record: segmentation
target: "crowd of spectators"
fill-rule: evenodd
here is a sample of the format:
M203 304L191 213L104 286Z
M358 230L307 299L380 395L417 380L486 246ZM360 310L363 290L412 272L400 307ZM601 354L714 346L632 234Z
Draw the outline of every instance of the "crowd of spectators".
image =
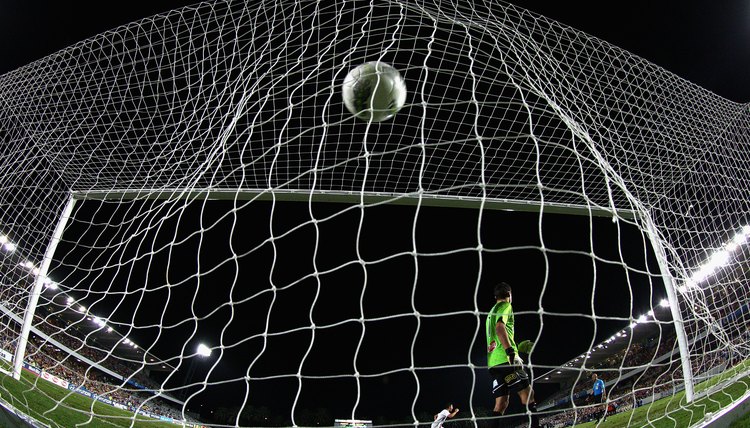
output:
M663 336L653 336L643 342L632 343L626 348L586 368L581 376L580 381L576 382L572 389L572 397L583 395L591 386L586 373L595 372L605 383L609 383L639 369L653 368L657 364L653 363L674 350L675 334L671 333ZM551 398L554 402L567 396L571 397L571 392L569 388L567 391L562 391L556 396Z
M133 411L147 412L156 415L194 423L198 421L172 406L170 402L154 395L153 391L159 389L158 383L147 377L140 367L134 362L119 360L98 347L84 345L84 339L72 334L77 329L73 328L66 330L60 325L60 320L50 321L48 317L44 322L38 322L36 326L60 343L84 357L122 376L131 378L148 389L142 389L110 375L62 350L52 343L31 333L27 346L25 362L39 369L99 396L125 406ZM5 326L0 332L0 348L11 354L15 351L18 331L10 326Z
M587 381L591 372L595 372L607 383L608 413L612 414L638 407L650 398L657 399L667 394L673 394L684 386L682 367L680 357L660 358L668 353L675 352L676 338L673 334L660 340L656 337L652 337L642 343L634 343L626 349L605 359L581 376L581 381L576 384L571 396L580 398L574 400L571 408L561 409L557 412L553 411L541 419L542 426L550 428L560 428L590 421L595 417L599 408L591 403L590 396L586 391L591 388L591 382ZM747 357L747 353L738 348L750 340L750 331L744 327L736 336L729 339L734 346L724 346L727 338L721 338L708 334L692 345L697 356L691 360L693 376L698 379L712 376L728 367L738 364Z

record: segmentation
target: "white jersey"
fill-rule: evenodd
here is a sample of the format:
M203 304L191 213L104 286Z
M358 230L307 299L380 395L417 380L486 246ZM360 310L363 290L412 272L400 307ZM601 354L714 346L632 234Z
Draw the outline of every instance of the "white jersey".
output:
M451 413L448 410L444 409L437 416L437 417L433 423L432 422L431 428L441 428L443 424Z

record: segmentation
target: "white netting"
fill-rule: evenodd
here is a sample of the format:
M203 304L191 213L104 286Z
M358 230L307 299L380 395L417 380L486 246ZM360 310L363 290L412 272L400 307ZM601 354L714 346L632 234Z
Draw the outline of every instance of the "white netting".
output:
M201 3L117 28L0 77L0 204L2 295L3 351L13 355L35 281L42 289L25 356L30 368L70 390L57 396L37 377L21 389L51 397L51 404L39 411L26 400L8 400L23 412L49 424L138 424L130 413L105 415L91 404L80 408L61 398L94 393L104 402L155 416L228 425L331 425L334 418L373 419L376 424L431 422L433 413L451 399L461 407L464 424L485 423L491 406L483 332L493 284L505 280L516 286L519 334L538 342L529 362L550 424L590 417L593 406L580 407L591 369L599 371L620 410L664 396L678 398L685 382L672 313L683 317L686 349L696 384L736 365L741 376L748 353L748 289L743 248L748 208L748 105L732 103L605 42L510 5L493 2L471 5L422 1L283 1L255 4L236 2ZM400 70L409 91L405 107L391 120L375 124L354 119L343 106L339 89L346 73L361 63L380 60ZM682 424L676 414L691 414L690 424L703 418L683 400L654 417L669 426ZM670 314L665 288L674 288L679 306ZM196 353L199 342L212 348L206 359ZM68 411L72 421L55 422L60 408Z

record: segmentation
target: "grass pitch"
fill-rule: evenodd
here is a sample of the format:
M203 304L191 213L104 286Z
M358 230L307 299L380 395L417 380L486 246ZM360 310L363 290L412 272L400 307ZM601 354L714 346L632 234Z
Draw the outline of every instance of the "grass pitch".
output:
M575 425L582 428L591 428L595 427L608 428L633 427L678 428L689 427L703 420L707 414L715 413L741 397L750 389L750 376L743 377L716 391L710 390L724 380L730 379L747 370L750 365L750 361L746 361L722 374L695 386L696 395L707 390L711 392L689 404L685 401L685 392L682 391L672 396L666 397L633 410L607 417L606 422L591 422ZM744 423L750 423L750 417L745 417L748 421Z
M67 428L82 427L92 428L99 427L175 428L180 425L157 420L143 416L137 416L133 413L96 401L53 384L30 373L24 371L20 381L14 379L10 376L0 374L0 397L22 412L51 427Z

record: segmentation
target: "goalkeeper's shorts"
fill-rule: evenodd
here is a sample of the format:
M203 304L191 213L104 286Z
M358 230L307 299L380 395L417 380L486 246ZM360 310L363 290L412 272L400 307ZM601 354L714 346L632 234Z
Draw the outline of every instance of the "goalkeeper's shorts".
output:
M516 392L524 389L530 385L528 376L522 367L514 366L505 363L499 365L493 366L489 368L490 374L493 380L492 391L495 397L507 396L511 392Z

